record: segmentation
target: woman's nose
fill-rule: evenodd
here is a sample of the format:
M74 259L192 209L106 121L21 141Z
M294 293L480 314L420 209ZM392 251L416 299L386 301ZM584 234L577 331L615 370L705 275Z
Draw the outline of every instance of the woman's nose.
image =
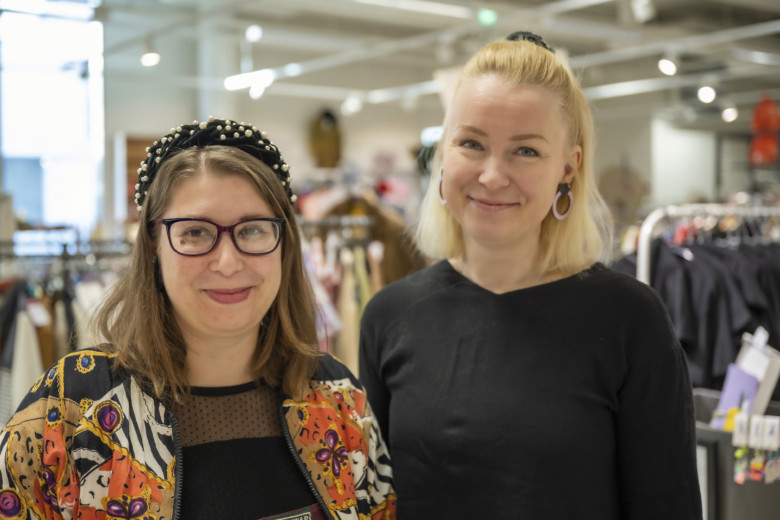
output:
M243 254L238 250L233 241L230 232L222 231L217 243L214 248L209 254L212 255L210 266L213 270L228 276L241 269L244 261Z
M509 185L509 178L505 173L503 161L499 158L490 158L484 163L484 167L479 176L479 182L489 189L494 190L504 188Z

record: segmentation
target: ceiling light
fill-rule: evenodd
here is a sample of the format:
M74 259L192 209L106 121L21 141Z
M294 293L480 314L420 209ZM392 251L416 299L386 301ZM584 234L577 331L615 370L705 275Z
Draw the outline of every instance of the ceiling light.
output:
M721 117L723 121L729 123L733 122L737 119L739 115L737 107L734 105L730 105L724 107L721 112Z
M497 12L491 9L482 8L478 9L477 18L480 24L484 26L490 26L495 25L498 19L498 15Z
M146 67L152 67L157 65L160 61L160 55L156 52L150 38L145 41L145 49L144 53L141 57L141 64Z
M289 77L293 77L298 76L303 72L303 67L298 63L290 63L285 65L283 69L285 75Z
M249 94L251 99L256 100L262 96L266 89L267 85L260 83L251 86L249 90Z
M224 87L228 90L239 90L253 87L251 86L260 85L269 86L276 78L276 73L271 69L263 69L258 71L230 76L224 80Z
M79 2L71 1L61 1L55 2L44 0L0 0L0 12L5 11L42 16L49 16L88 21L93 19L95 15L95 7L99 7L99 3L94 1L83 1Z
M342 104L340 108L341 113L345 116L349 116L357 113L362 110L363 104L361 98L357 95L349 95Z
M365 4L405 10L464 19L468 19L472 17L473 13L472 9L467 7L443 3L424 0L355 0L355 2Z
M630 6L633 17L636 22L640 24L643 24L655 18L656 14L656 8L653 0L630 0Z
M421 132L420 138L421 142L424 146L432 146L441 140L443 133L443 126L433 126L431 127L425 127Z
M251 25L246 28L245 32L245 36L246 40L253 43L258 41L262 38L263 32L262 28L258 25L254 24L256 25Z
M706 85L699 88L697 94L698 99L703 103L709 103L713 102L716 98L716 92L714 88L708 85Z
M670 56L665 56L658 60L658 69L664 74L668 76L673 76L677 73L678 67L675 59Z

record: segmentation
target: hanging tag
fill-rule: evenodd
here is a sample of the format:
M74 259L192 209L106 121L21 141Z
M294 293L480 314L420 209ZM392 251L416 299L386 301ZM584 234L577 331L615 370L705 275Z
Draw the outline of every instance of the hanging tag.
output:
M776 451L772 453L772 454L766 464L764 471L764 481L766 484L770 484L780 478L780 451Z
M761 450L764 446L764 427L765 423L763 415L754 415L756 414L750 416L750 427L747 446L755 450Z
M26 309L29 317L34 326L39 328L47 326L51 324L51 317L48 311L41 301L33 299L28 299L26 303Z
M748 458L749 450L745 447L735 449L734 457L735 457L733 468L733 479L736 484L744 484L748 471Z
M744 447L748 445L748 438L749 432L748 427L749 417L747 413L743 412L740 412L734 415L734 425L732 441L732 445L736 447Z
M762 448L772 452L780 450L780 417L776 416L765 416L764 421L764 430L763 435Z
M748 478L753 481L760 481L764 479L765 467L767 463L766 454L763 450L756 450L750 461L748 471Z

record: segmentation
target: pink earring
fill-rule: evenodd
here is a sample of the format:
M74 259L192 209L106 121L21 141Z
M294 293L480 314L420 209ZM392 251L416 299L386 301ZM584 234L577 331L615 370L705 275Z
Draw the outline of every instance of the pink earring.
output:
M568 217L573 206L573 195L571 191L571 184L565 183L560 183L558 187L558 192L557 192L552 205L552 210L553 214L557 220L563 220ZM559 213L557 207L560 197L568 197L569 202L567 210L563 214Z
M443 170L442 168L438 185L438 195L441 205L446 205L447 201L443 198L442 192L443 174Z

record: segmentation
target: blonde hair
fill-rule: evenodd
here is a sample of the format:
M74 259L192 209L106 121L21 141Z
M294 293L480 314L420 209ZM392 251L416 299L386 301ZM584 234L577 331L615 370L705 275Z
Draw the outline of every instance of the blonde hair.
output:
M275 215L286 219L281 246L282 262L282 283L275 300L263 319L256 349L252 357L251 368L255 377L293 397L301 398L307 393L309 381L315 372L319 353L317 344L314 295L303 264L300 233L291 204L278 178L270 168L258 159L236 148L224 146L188 148L163 161L145 199L135 245L131 255L129 270L111 289L91 323L92 329L110 343L110 350L117 352L116 363L150 385L156 395L179 398L189 387L185 371L186 347L169 299L155 287L153 258L161 226L149 226L150 222L160 218L181 182L200 173L242 176L254 184Z
M562 113L568 125L571 144L580 146L582 150L581 163L573 179L571 191L574 198L571 212L565 220L556 220L551 210L542 223L540 237L541 261L542 272L556 272L573 273L587 267L597 260L607 260L611 246L612 223L609 211L598 191L593 170L594 129L589 105L576 78L556 54L533 42L500 40L487 45L468 61L461 72L454 93L458 91L464 80L491 74L496 75L515 85L530 84L543 86L558 96ZM417 246L426 254L434 258L457 258L463 255L462 229L446 207L439 203L440 166L436 166L422 204L416 235ZM435 163L440 165L442 161L442 145L437 148ZM445 114L444 131L440 143L446 142L447 118Z

